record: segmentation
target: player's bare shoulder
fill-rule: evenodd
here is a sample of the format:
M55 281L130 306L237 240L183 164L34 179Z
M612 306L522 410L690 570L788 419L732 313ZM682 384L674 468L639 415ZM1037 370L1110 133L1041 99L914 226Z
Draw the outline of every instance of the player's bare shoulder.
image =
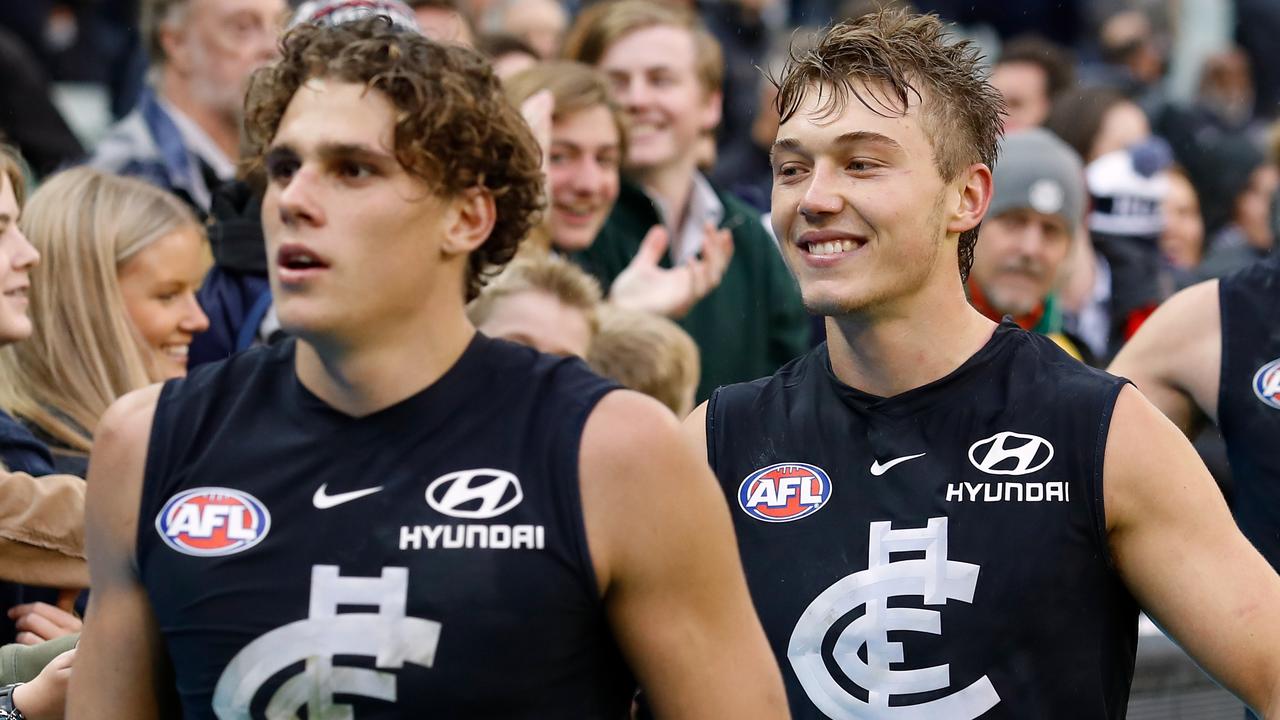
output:
M90 541L98 534L104 533L115 541L131 545L137 520L136 513L142 490L147 451L154 415L162 388L162 384L154 384L126 394L113 403L103 415L95 432L93 449L90 460L86 506L86 521Z
M1188 407L1186 398L1211 419L1216 418L1219 378L1222 354L1219 280L1210 280L1182 290L1160 306L1119 353L1109 368L1110 372L1130 379L1156 406L1185 430L1193 425L1194 408Z
M690 498L705 498L713 510L723 503L716 498L718 490L706 464L682 436L680 423L668 409L652 398L630 390L616 390L604 396L589 416L582 436L580 472L583 511L593 560L602 589L607 586L610 570L628 551L628 546L649 533L642 526L656 514L673 513L680 516L691 510L681 507Z

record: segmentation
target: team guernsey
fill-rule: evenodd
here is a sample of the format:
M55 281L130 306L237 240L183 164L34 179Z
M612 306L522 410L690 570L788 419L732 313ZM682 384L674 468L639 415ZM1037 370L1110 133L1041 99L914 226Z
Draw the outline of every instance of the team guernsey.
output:
M1232 510L1242 532L1275 567L1280 568L1280 448L1276 445L1280 434L1280 253L1273 253L1272 257L1221 280L1219 290L1223 345L1218 405L1218 421L1226 443L1233 477Z
M310 393L295 376L293 340L196 369L184 380L169 382L161 392L149 446L137 540L137 565L170 658L185 719L296 718L362 720L390 718L626 718L635 686L607 627L586 542L578 485L580 439L586 418L600 398L616 386L589 373L580 361L552 357L477 334L456 364L431 386L406 400L360 419L339 413Z
M784 676L793 717L871 720L1121 718L1125 712L1136 647L1137 606L1122 584L1107 549L1101 471L1109 421L1123 381L1086 367L1063 353L1053 342L1005 322L982 349L949 376L889 399L871 396L843 384L833 375L825 343L785 366L769 379L721 388L709 402L707 425L709 458L728 499L752 596Z

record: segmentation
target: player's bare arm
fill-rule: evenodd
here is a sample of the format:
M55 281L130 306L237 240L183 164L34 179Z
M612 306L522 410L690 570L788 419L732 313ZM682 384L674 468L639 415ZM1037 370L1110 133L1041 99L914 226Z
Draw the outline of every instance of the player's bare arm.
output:
M676 419L657 402L633 392L619 390L604 397L585 425L581 464L583 505L589 545L600 588L617 639L659 718L786 718L788 713L780 674L749 597L725 502L704 460L682 441Z
M1280 714L1280 578L1237 528L1218 489L1192 447L1160 413L1132 387L1125 387L1117 402L1107 443L1104 467L1104 497L1110 546L1120 572L1137 601L1209 672L1266 718Z
M125 395L108 410L97 429L89 473L86 506L86 532L92 592L68 698L67 718L86 720L145 720L175 717L176 711L165 698L167 660L145 591L138 580L134 549L147 446L160 385L156 385Z
M1194 437L1205 419L1216 420L1221 359L1221 325L1218 280L1211 280L1183 290L1164 303L1146 322L1115 358L1109 369L1112 373L1132 380L1141 392L1188 436Z

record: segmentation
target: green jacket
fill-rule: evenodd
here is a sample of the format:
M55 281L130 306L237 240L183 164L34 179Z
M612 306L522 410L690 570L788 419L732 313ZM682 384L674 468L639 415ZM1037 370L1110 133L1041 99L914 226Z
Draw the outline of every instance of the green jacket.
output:
M717 386L751 380L772 374L781 365L809 349L810 320L802 305L797 285L782 260L776 244L761 224L758 212L717 188L715 192L726 210L720 227L733 229L734 254L719 286L694 306L686 316L678 321L697 343L701 354L701 374L696 400L706 400ZM600 280L606 291L637 253L645 233L662 220L652 202L637 185L624 181L617 203L593 246L577 254L573 259ZM662 267L671 267L670 257L663 257Z

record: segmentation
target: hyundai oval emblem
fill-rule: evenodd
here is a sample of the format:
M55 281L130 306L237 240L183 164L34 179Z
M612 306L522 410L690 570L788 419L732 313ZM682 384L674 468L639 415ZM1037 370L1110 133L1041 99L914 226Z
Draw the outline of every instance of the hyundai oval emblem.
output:
M1044 438L1034 435L1005 431L974 443L969 449L968 456L974 467L986 473L996 475L1023 475L1033 473L1045 467L1054 457L1054 447Z
M456 471L437 478L426 489L426 501L436 511L452 517L470 519L487 519L496 517L510 510L520 503L523 498L523 492L519 480L513 473L502 470L485 468Z

